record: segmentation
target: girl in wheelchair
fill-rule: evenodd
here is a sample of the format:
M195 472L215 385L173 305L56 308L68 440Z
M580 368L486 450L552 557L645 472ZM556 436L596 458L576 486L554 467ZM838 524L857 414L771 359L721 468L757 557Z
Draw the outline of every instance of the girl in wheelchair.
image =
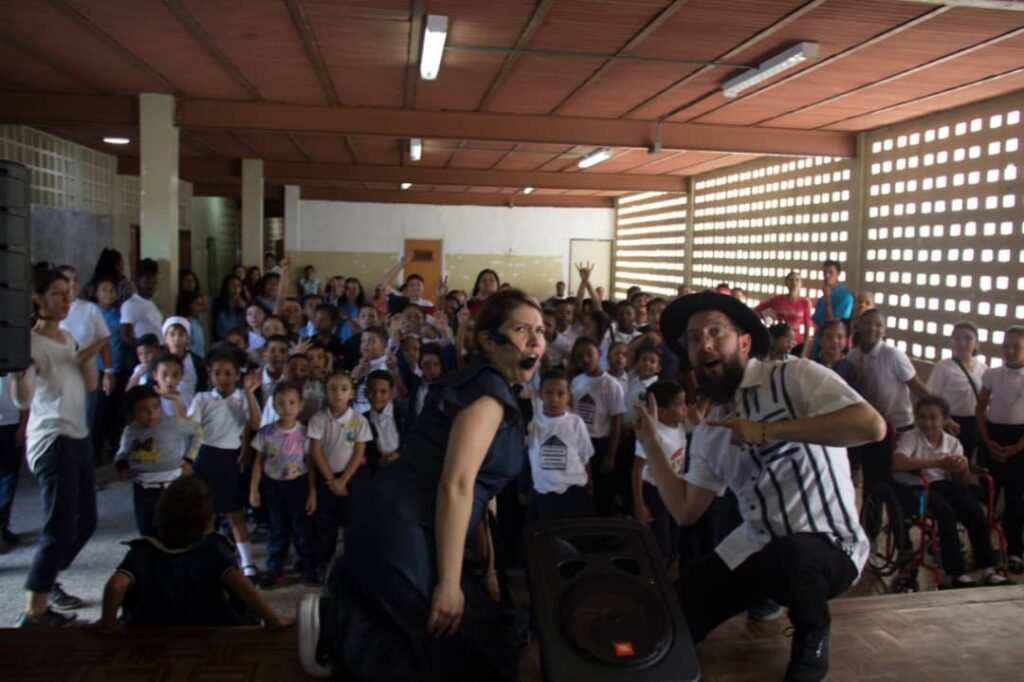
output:
M942 397L928 394L917 401L914 410L914 428L901 435L892 459L892 469L898 495L906 514L917 514L920 494L927 480L927 513L937 522L942 565L954 588L975 587L979 584L967 573L964 558L960 548L957 526L958 521L966 528L974 553L976 567L981 570L982 582L986 585L1002 585L1010 582L995 570L996 559L985 514L970 485L970 468L959 441L942 429L950 414L950 404Z

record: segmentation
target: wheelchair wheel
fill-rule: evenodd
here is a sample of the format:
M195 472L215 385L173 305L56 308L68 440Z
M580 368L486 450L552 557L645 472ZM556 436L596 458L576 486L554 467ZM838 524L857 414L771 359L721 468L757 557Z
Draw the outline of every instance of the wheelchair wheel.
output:
M864 490L861 514L861 523L870 542L870 552L866 567L880 577L889 577L899 569L907 538L905 522L902 507L892 486L886 482L876 482Z

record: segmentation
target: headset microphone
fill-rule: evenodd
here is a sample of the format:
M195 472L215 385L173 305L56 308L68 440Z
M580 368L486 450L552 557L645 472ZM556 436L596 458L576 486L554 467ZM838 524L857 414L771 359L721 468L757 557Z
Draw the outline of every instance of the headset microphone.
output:
M538 358L535 356L528 356L517 350L520 355L520 359L518 365L521 369L526 370L532 369L537 362ZM491 336L497 345L504 345L512 343L507 335L501 332L496 332Z

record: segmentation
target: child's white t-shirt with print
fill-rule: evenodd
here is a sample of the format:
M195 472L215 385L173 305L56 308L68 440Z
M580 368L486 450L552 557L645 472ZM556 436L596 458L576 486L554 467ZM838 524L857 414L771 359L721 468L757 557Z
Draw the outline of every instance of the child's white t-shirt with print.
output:
M620 382L606 372L602 372L599 376L593 377L586 374L581 374L572 379L571 388L574 409L584 422L592 439L607 437L611 432L611 417L624 415L626 411L624 393Z
M668 459L669 464L674 474L682 481L684 473L687 440L686 426L682 424L673 427L658 421L656 425L656 431L658 442ZM636 441L635 456L645 461L642 473L642 480L654 486L655 482L650 470L650 466L647 462L647 456L639 439Z
M588 481L586 466L594 454L593 446L583 420L578 415L570 413L555 417L547 417L542 411L535 414L528 428L527 445L534 489L539 493L563 493L572 486L586 486Z

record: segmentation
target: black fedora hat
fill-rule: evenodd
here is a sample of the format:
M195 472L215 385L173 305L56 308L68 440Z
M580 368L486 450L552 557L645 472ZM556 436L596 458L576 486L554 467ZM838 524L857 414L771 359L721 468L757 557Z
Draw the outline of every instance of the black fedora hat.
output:
M675 300L666 307L660 318L660 326L665 342L686 364L688 355L685 339L681 344L679 339L684 335L689 318L696 313L709 310L719 311L729 317L742 331L752 337L751 357L761 358L768 354L770 347L770 337L765 326L760 318L750 307L732 296L708 291L685 295Z

